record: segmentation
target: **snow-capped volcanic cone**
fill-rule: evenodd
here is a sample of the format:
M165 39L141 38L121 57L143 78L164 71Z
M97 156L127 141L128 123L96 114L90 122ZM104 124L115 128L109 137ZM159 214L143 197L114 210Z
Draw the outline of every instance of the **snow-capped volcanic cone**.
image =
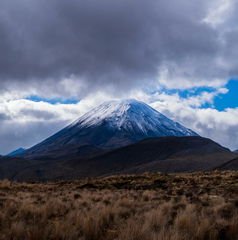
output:
M114 101L106 102L93 109L65 128L42 142L26 151L22 156L32 156L53 154L57 154L66 148L68 152L73 151L79 153L89 152L98 149L109 149L124 146L141 140L146 138L155 137L178 136L178 137L187 136L198 136L196 133L178 123L171 120L146 104L142 102L134 100L125 100L121 101Z
M152 137L175 136L197 136L197 134L191 130L186 128L180 124L169 119L148 105L139 101L133 100L113 101L104 103L90 111L84 115L75 122L68 127L76 127L79 129L84 128L99 127L101 126L105 128L106 127L109 131L115 133L111 136L115 137L117 136L125 140L125 135L134 142L145 138ZM107 146L111 147L111 139L108 139L108 141L102 143L104 147Z

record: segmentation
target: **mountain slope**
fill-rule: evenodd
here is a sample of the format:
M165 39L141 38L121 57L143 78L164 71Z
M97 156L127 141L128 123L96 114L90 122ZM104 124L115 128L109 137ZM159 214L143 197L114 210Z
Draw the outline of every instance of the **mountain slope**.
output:
M228 170L237 171L238 169L238 158L236 158L226 163L221 166L220 166L216 169L223 170Z
M123 101L113 101L104 103L85 114L73 123L41 143L27 150L22 156L28 157L32 157L45 155L49 155L57 157L61 156L83 154L89 152L93 153L103 149L110 149L128 145L139 141L146 138L156 137L177 136L199 136L191 130L186 128L180 124L169 119L154 109L142 102L134 100L125 100Z
M215 169L219 166L226 163L235 158L237 155L209 139L194 136L196 137L167 137L146 139L136 143L117 149L94 155L87 155L70 158L71 157L54 159L47 157L43 157L31 159L19 159L15 158L10 160L5 158L1 160L0 169L0 178L8 178L13 180L26 181L68 179L73 179L106 175L121 174L129 173L130 174L138 174L146 172L156 172L158 171L166 173L205 171Z
M26 151L26 149L22 148L18 148L20 149L17 149L7 154L6 156L11 157L9 156L14 156L22 153Z
M227 149L212 141L212 140L200 137L164 137L162 138L156 138L146 139L137 143L124 147L120 148L90 159L85 165L88 167L83 171L96 176L119 173L143 173L148 171L151 172L159 171L168 173L171 172L185 172L204 171L209 170L234 158L235 155ZM69 161L68 164L77 166L77 162ZM84 165L80 162L81 167ZM94 169L90 169L92 165Z
M236 158L233 159L227 162L226 162L223 164L217 167L218 170L227 171L225 170L237 171L238 169L238 155L236 152Z

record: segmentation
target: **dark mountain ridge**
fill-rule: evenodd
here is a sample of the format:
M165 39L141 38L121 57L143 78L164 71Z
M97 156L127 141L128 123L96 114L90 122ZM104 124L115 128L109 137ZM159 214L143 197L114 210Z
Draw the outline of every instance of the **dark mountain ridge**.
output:
M76 156L65 158L58 158L42 157L30 159L28 158L9 158L0 160L0 178L7 178L12 180L25 181L40 181L66 179L73 179L89 177L94 177L106 175L123 174L140 174L146 172L156 172L173 173L184 172L207 171L215 169L219 166L234 159L237 155L209 139L193 136L195 137L166 137L145 139L139 142L127 146L112 150L106 150L100 153L81 156Z

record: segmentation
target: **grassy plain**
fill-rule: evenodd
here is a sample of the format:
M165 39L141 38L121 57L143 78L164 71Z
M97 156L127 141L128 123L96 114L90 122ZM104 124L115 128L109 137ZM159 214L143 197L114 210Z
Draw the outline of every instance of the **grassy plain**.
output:
M105 240L208 240L238 240L238 172L215 172L207 173L185 174L145 174L138 176L115 176L82 180L40 183L19 183L7 181L0 181L0 240Z

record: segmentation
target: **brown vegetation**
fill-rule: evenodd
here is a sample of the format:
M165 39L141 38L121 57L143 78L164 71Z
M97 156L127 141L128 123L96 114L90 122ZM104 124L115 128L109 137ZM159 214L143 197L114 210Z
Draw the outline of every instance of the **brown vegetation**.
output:
M146 174L139 176L117 176L76 181L40 183L17 183L6 181L0 182L0 240L76 240L109 240L113 239L118 240L218 240L238 240L238 172L213 172L207 173L166 175L158 174Z

